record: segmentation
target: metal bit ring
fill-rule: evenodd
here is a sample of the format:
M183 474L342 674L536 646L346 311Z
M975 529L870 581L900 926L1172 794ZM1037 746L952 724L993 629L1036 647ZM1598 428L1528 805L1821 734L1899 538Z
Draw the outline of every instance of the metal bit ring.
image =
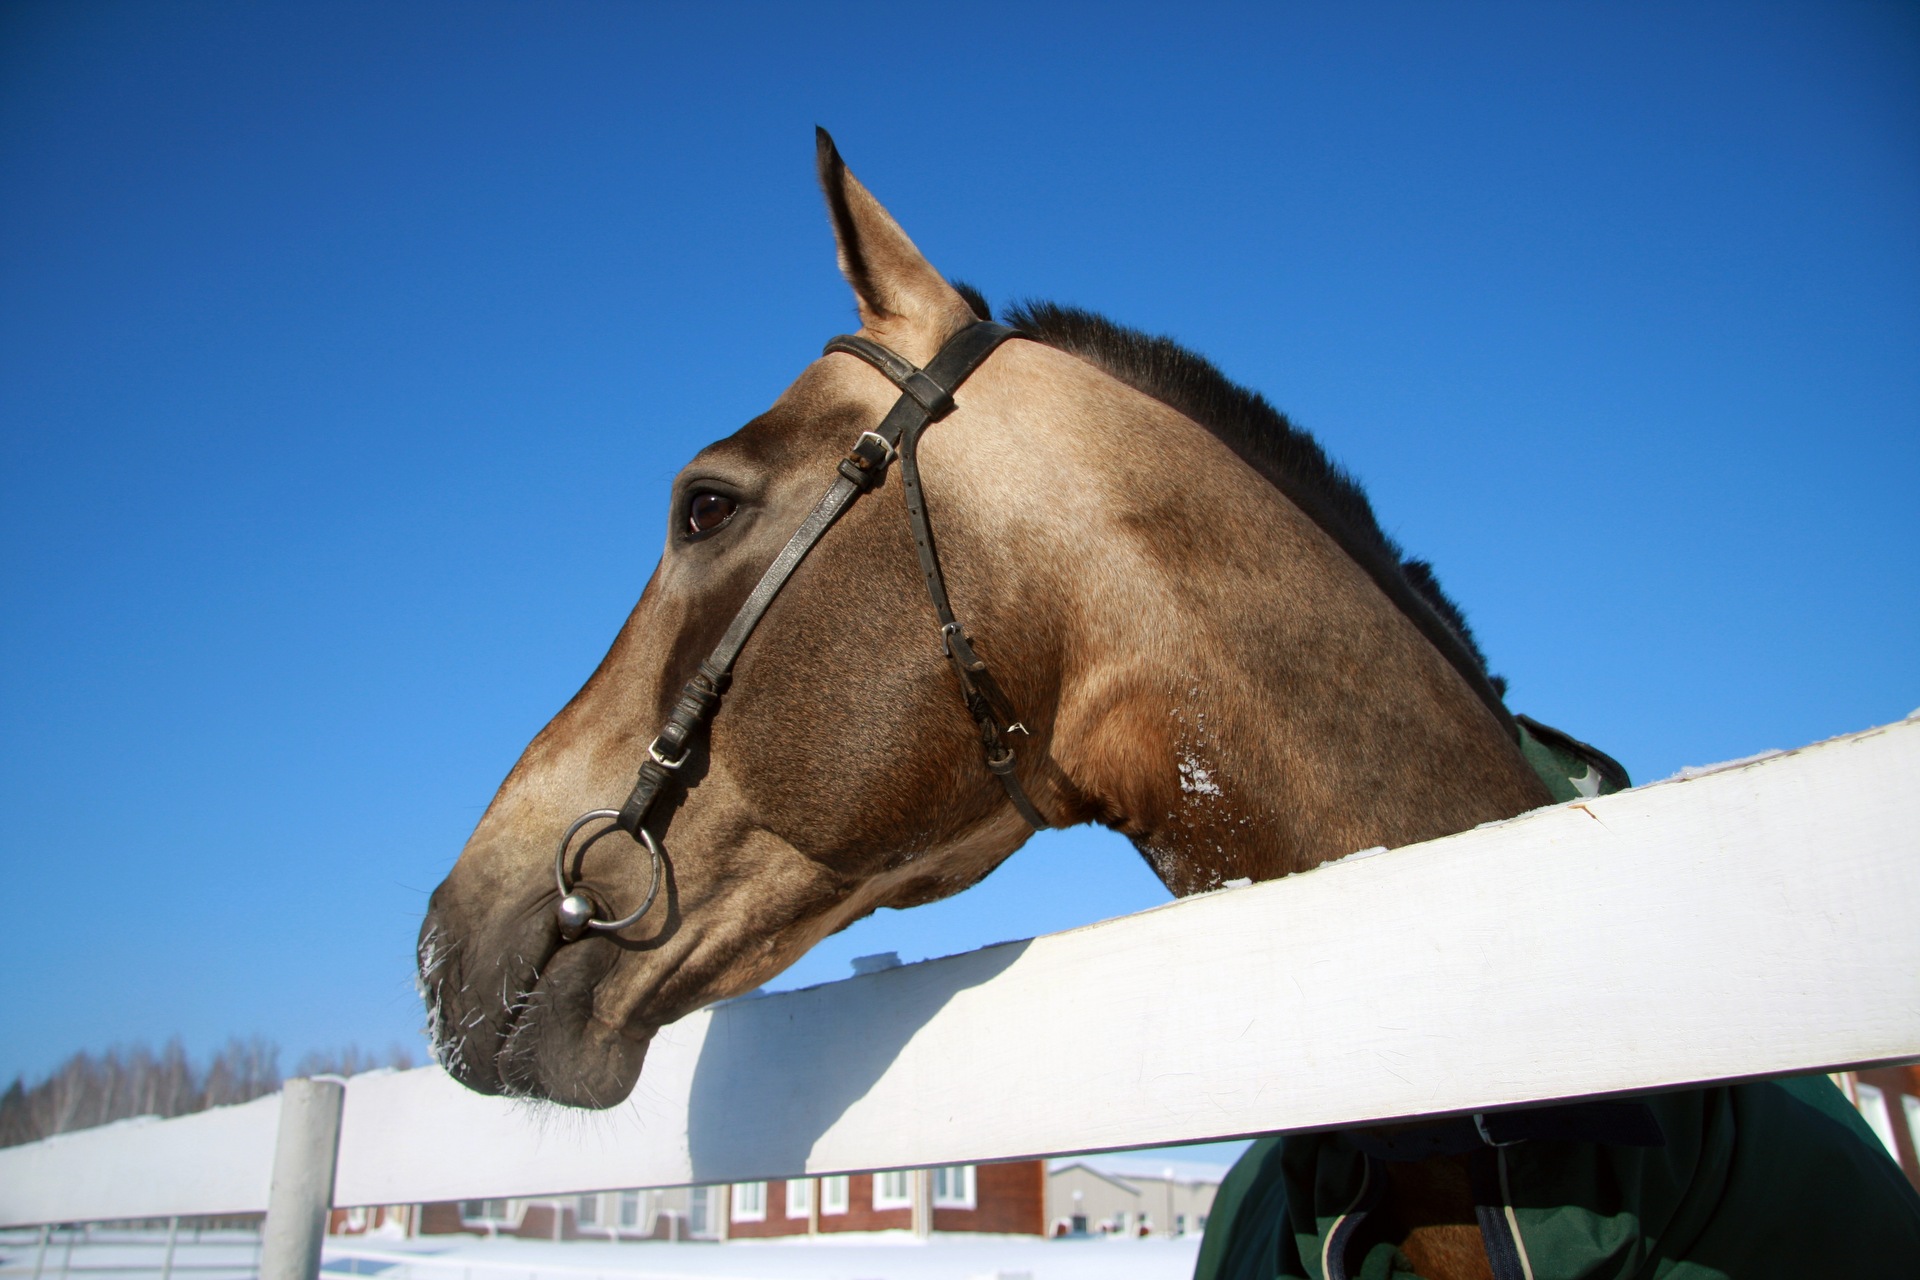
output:
M642 825L635 836L648 850L651 856L651 875L648 889L641 905L630 914L618 920L608 921L594 918L595 904L587 895L576 891L569 882L566 866L567 853L577 833L589 823L597 819L620 817L618 810L603 809L588 812L574 821L563 835L556 850L555 867L556 883L562 897L555 910L563 940L572 941L587 931L616 932L638 922L648 911L657 895L662 876L663 852L656 838Z

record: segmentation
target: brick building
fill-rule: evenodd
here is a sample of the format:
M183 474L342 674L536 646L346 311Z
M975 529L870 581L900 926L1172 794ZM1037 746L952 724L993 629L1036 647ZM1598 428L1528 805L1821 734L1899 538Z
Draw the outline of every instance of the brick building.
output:
M962 1165L835 1177L737 1184L725 1189L727 1238L754 1238L859 1231L903 1230L922 1235L939 1232L1043 1235L1045 1228L1045 1166L1040 1160L981 1165Z
M561 1240L720 1240L883 1231L1044 1235L1046 1227L1046 1170L1040 1160L813 1178L646 1190L616 1189L574 1195L481 1200L334 1211L328 1229L338 1235L371 1233L417 1235L464 1233Z

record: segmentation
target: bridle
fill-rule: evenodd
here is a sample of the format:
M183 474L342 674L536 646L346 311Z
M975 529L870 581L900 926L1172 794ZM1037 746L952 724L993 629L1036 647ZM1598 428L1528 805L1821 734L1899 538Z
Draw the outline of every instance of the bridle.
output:
M919 562L939 626L942 646L956 674L965 705L978 725L986 768L1001 781L1014 808L1035 830L1049 827L1019 782L1007 735L1029 733L952 612L920 483L916 449L923 430L954 409L953 393L1004 341L1021 335L1007 326L980 320L949 339L924 369L870 339L845 334L828 341L822 355L844 352L876 368L902 391L877 428L862 433L838 468L838 476L760 578L719 641L683 689L663 728L650 744L633 788L620 810L600 809L583 814L568 827L556 851L555 874L561 897L557 912L562 939L573 940L588 931L616 932L638 922L653 904L661 883L665 856L659 839L645 825L655 803L692 751L692 740L717 710L740 652L762 617L804 558L852 503L874 487L896 458ZM596 903L570 883L565 861L574 837L589 823L610 817L613 823L589 841L618 828L646 847L651 857L651 879L643 903L618 920L595 919Z

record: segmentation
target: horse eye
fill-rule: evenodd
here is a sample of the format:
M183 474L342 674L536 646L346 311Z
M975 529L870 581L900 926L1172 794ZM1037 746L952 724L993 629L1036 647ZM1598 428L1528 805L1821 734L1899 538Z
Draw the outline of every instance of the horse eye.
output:
M714 492L702 491L694 494L689 501L687 520L688 531L691 536L698 536L710 533L725 525L737 510L737 502L733 499Z

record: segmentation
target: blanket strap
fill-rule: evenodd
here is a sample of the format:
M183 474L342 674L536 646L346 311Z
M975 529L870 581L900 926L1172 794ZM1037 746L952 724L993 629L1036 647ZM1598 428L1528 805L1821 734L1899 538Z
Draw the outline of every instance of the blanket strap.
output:
M1380 1204L1387 1181L1383 1164L1467 1154L1476 1217L1495 1280L1535 1280L1513 1213L1507 1183L1505 1149L1526 1141L1562 1141L1645 1147L1663 1147L1667 1141L1651 1108L1635 1101L1575 1103L1462 1116L1421 1124L1345 1131L1342 1136L1367 1158L1362 1188L1353 1205L1327 1230L1321 1266L1327 1280L1349 1280L1348 1249L1369 1214Z

